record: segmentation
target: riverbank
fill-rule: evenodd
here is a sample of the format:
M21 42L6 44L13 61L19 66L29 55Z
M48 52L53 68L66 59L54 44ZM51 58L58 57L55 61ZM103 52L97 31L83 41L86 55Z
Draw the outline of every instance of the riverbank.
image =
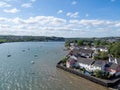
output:
M59 64L56 65L56 67L62 69L63 70L71 73L79 76L86 79L98 84L99 84L106 87L114 87L120 82L120 78L110 79L111 80L102 79L91 76L86 75L76 70L70 68L64 67L66 66L61 65L61 61L57 63Z
M0 43L13 42L22 42L35 41L65 41L65 38L61 37L57 37L51 36L52 37L44 36L21 36L7 35L0 35Z

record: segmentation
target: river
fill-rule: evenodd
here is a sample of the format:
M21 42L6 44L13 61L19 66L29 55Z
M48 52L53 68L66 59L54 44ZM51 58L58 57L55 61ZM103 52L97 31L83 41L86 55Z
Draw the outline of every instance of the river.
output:
M102 86L77 76L64 71L57 68L56 67L57 62L64 56L68 53L65 51L63 51L64 46L64 42L16 42L14 43L6 43L0 44L0 90L108 90L108 88ZM33 62L35 63L30 63Z

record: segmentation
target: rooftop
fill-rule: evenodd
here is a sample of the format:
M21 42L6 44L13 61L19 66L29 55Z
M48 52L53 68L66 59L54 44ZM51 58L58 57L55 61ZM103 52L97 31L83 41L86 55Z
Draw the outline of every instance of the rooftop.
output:
M78 62L80 63L89 64L87 65L92 65L95 61L92 59L90 59L78 57Z

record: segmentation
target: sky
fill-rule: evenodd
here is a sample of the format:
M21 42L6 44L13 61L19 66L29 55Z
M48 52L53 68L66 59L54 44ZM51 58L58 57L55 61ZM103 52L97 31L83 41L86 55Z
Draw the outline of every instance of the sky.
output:
M43 36L48 36L67 37L103 37L116 36L120 36L120 0L0 0L0 35L16 35Z

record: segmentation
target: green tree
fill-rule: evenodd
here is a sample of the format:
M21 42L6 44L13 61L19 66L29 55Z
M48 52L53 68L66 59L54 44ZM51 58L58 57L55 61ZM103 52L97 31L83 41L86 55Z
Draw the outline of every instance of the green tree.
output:
M103 78L102 77L103 72L100 70L95 70L94 73L95 76L99 78Z
M114 43L111 45L109 50L110 54L112 54L114 57L119 58L120 58L120 42L115 42L117 43Z
M82 46L84 41L82 40L78 40L77 42L78 46Z
M100 59L105 60L109 59L108 58L108 53L106 52L100 52Z
M66 62L69 58L69 56L65 56L67 57L63 57L61 61L63 62L61 63L66 63Z
M99 46L100 44L100 40L95 40L94 43L95 46Z
M69 47L70 45L70 41L66 41L65 43L65 47Z
M100 52L99 50L98 54L95 54L94 57L95 60L100 60L98 59L104 60L108 60L108 53L106 52Z

